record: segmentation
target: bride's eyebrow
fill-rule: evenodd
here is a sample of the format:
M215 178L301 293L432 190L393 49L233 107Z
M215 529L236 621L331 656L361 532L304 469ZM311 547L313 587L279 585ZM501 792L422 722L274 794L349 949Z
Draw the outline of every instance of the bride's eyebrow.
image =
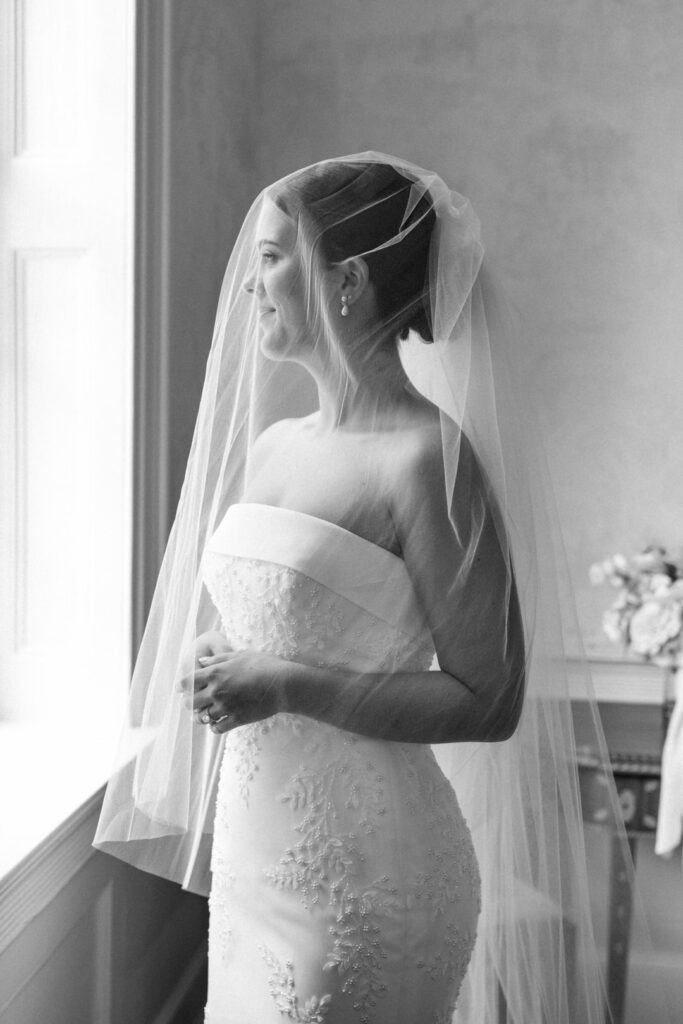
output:
M257 244L259 249L266 245L273 246L279 248L283 247L277 242L272 240L265 239L261 239L263 240L259 240Z

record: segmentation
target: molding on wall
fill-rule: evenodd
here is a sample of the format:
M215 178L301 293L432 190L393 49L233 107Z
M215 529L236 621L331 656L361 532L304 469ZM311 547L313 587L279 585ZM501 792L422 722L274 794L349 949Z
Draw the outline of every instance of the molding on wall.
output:
M26 152L26 35L25 24L26 20L24 0L15 0L12 5L13 11L14 76L13 89L13 157L21 157Z
M597 701L605 703L640 704L660 705L663 698L664 668L637 662L593 659L587 662L591 676ZM569 659L570 696L574 699L581 699L585 694L585 663L577 659Z
M95 928L95 947L97 951L95 962L94 993L94 1003L96 1010L96 1021L100 1024L112 1024L112 999L114 986L113 967L114 966L112 924L114 917L114 886L111 879L104 887L97 898L93 907Z
M32 254L17 248L14 253L13 266L14 350L11 407L14 415L15 435L11 461L13 472L9 490L15 499L10 532L13 542L10 573L11 581L11 600L14 611L13 637L13 653L18 653L26 646L27 628L27 601L26 597L28 557L26 531L27 489L26 466L28 387L26 321L26 278L27 264Z
M0 905L3 909L0 925L0 954L21 934L26 926L53 900L56 895L96 852L91 845L105 790L101 789L69 817L22 861L0 881Z
M202 976L206 968L208 949L208 943L205 939L198 947L180 976L163 1005L150 1024L187 1024L187 1002L191 1001L193 991L201 985Z
M15 419L15 436L11 462L14 469L10 493L14 492L14 511L10 533L13 539L13 555L10 570L12 581L12 605L14 609L14 627L13 654L21 654L30 646L36 646L29 635L29 612L31 595L27 592L29 576L29 521L32 511L29 505L28 456L33 440L29 435L29 409L31 402L30 377L31 349L40 339L31 339L27 313L37 295L31 294L30 271L38 264L70 260L81 273L89 251L81 246L43 246L19 247L14 250L12 268L15 320L14 371L12 403Z
M132 653L135 660L170 527L169 488L168 350L169 346L168 316L170 201L171 63L171 0L137 0L136 101L135 298L133 538Z

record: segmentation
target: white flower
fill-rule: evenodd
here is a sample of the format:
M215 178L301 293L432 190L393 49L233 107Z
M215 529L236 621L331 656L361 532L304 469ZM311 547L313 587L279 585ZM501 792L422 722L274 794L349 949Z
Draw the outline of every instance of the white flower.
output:
M641 572L661 572L664 566L662 555L658 549L646 551L632 557L631 561L634 568Z
M589 578L592 585L599 585L605 582L606 576L604 565L604 563L593 563L589 569Z
M625 638L622 622L622 618L618 611L612 608L607 610L603 615L603 630L611 642L616 643L620 643L624 642Z
M615 554L612 559L612 564L615 571L622 574L627 575L629 570L627 558L621 554Z
M681 628L681 609L679 605L671 603L663 604L657 601L650 600L644 602L642 606L633 613L630 625L630 648L634 653L644 657L651 657L659 654L666 643L679 635Z
M671 585L671 580L668 575L661 573L653 575L649 582L649 589L652 594L657 597L661 597L668 596Z

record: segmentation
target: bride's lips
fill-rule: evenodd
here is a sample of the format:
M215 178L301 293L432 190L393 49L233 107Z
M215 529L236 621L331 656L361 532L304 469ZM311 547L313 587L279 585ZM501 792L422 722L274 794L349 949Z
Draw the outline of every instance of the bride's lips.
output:
M262 317L271 314L275 312L274 308L268 307L264 307L259 309L259 316Z

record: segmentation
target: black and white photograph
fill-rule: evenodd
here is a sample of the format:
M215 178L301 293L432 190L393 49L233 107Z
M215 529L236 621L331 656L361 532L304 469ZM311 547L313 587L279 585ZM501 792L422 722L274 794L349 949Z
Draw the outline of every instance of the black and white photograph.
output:
M0 0L0 992L1 1024L681 1024L683 999L683 5L671 0Z

